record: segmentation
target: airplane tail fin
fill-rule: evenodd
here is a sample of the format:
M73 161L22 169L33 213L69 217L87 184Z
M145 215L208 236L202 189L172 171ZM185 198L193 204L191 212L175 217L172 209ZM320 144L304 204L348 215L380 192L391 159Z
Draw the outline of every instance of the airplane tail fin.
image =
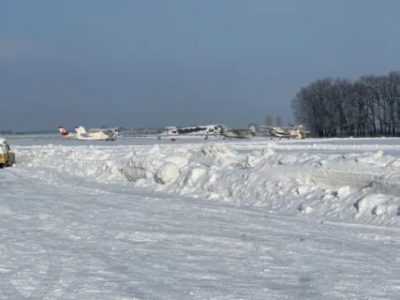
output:
M58 129L59 133L63 136L67 136L69 133L69 131L65 128L61 126L59 126Z
M248 129L250 133L252 136L256 136L257 128L256 130L256 125L252 124L251 123L248 127Z

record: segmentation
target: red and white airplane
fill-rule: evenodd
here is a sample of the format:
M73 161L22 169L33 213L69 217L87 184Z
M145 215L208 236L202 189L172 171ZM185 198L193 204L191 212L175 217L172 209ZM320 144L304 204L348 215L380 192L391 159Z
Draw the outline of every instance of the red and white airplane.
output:
M98 141L112 141L116 140L118 135L116 130L106 129L100 129L90 130L88 131L82 126L75 128L75 133L73 133L69 132L66 128L60 126L58 129L61 136L65 138L81 140Z

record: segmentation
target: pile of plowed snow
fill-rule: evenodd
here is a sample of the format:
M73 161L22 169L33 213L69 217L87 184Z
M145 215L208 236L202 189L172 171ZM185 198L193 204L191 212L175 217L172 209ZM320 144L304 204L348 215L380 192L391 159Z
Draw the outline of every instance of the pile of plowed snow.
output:
M151 190L229 202L237 205L266 207L268 209L344 219L355 218L362 221L372 222L398 222L400 202L400 189L397 184L400 174L400 159L385 154L381 151L348 154L300 151L287 151L273 142L255 145L226 144L222 143L207 144L160 145L138 146L58 146L54 145L40 146L21 146L16 148L19 160L17 167L27 170L53 184L60 184L70 178L93 181L110 184L124 184Z

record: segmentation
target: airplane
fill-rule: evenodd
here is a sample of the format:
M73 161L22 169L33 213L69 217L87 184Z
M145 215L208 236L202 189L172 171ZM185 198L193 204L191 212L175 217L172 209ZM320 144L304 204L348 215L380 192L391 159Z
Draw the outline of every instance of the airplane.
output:
M99 129L91 130L87 131L85 127L81 126L75 128L75 133L71 133L66 129L64 127L60 126L61 127L58 127L59 132L63 138L82 140L95 141L115 141L117 138L117 133L115 130Z
M254 125L250 125L248 129L230 129L223 125L219 124L211 124L209 125L203 125L187 127L181 127L169 126L165 128L164 132L159 135L157 139L165 138L165 137L169 138L173 141L180 137L203 137L207 140L209 136L222 136L224 139L227 138L249 139L255 136L256 130Z
M255 136L256 134L256 129L254 125L250 125L248 129L232 129L226 128L224 127L221 133L224 138L232 138L245 139L249 139Z
M220 136L223 130L223 125L215 124L211 124L209 125L204 125L185 127L181 127L171 126L165 127L164 131L158 136L158 139L169 138L173 141L175 141L177 137L204 137L204 139L208 139L209 136Z
M308 133L301 124L298 126L290 127L286 128L278 127L270 127L269 130L270 135L275 137L282 138L289 138L304 139Z

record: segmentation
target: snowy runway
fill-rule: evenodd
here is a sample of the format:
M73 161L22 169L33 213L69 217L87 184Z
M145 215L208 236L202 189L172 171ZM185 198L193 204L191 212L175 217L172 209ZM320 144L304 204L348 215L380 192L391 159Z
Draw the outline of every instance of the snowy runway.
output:
M119 144L67 145L40 139L36 141L14 140L18 163L15 168L0 170L0 299L395 299L400 291L400 259L397 254L400 242L400 229L398 225L398 195L396 189L398 146L392 140L378 143L368 139L362 143L349 141L281 142L259 141L239 143L199 143L155 146L147 141L140 143L125 140ZM348 177L331 175L344 172Z

